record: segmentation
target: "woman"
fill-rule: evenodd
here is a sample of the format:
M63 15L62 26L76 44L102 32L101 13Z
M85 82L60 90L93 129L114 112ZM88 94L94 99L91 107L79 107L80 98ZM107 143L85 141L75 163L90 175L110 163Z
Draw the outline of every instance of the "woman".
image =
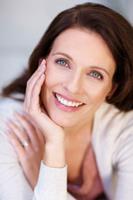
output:
M102 5L89 3L85 3L74 7L60 13L53 21L31 55L29 62L28 69L18 78L8 86L3 89L3 97L8 97L1 100L1 128L0 167L1 175L0 182L2 185L0 194L2 199L33 199L40 200L44 199L51 200L59 200L74 199L87 200L99 198L103 199L102 193L106 194L107 199L120 200L128 200L132 199L133 193L133 139L133 101L133 59L132 55L133 49L133 32L132 27L121 15L110 9ZM20 98L17 94L22 94L24 102L19 102ZM70 195L67 196L67 188ZM18 187L16 192L16 183Z

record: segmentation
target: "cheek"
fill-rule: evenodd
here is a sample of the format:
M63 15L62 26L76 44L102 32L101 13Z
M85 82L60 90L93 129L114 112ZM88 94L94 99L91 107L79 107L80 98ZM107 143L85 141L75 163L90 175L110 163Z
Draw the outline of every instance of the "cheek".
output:
M92 87L90 88L89 86L88 90L88 96L91 97L94 102L97 101L101 102L105 100L111 88L110 83L109 86L106 82L107 85L100 85L102 86L98 85L96 85L98 86L94 88Z
M111 85L113 84L106 84L109 86L104 87L102 90L100 96L99 94L99 98L101 99L101 102L106 100L106 98L108 95L111 89Z
M45 74L45 87L50 88L48 87L52 87L52 85L54 85L56 81L56 78L57 76L55 72L54 67L50 66L52 65L47 65L46 71Z
M47 67L46 73L45 84L47 87L51 87L57 85L57 84L61 84L67 79L67 75L66 71L64 71L60 69L52 64L51 66L50 63Z
M50 70L47 70L45 74L45 85L46 87L50 87L52 85L53 79L53 75Z

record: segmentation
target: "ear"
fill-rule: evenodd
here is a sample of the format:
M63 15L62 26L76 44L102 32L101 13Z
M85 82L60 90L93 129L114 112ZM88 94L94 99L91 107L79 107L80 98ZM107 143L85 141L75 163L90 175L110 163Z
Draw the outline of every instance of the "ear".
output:
M110 91L107 96L107 99L110 99L113 94L116 90L118 86L116 83L114 84L113 85Z

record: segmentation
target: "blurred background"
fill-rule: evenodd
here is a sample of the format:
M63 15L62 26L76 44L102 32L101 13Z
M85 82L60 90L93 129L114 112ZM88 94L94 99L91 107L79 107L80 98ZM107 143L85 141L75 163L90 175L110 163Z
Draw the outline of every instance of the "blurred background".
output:
M0 0L0 90L6 84L7 84L12 80L26 67L28 59L33 49L38 42L40 38L53 18L62 10L83 2L88 2L90 1L76 0L47 0L49 1L43 0ZM91 2L101 3L110 7L116 10L126 17L133 25L133 0L98 0L96 1L92 0Z

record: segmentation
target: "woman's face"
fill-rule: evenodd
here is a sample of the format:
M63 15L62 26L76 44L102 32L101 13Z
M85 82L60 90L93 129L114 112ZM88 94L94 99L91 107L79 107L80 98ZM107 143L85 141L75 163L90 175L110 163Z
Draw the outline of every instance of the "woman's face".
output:
M68 29L59 35L56 39L54 43L51 51L46 60L47 64L46 69L46 78L42 90L41 98L50 118L54 121L59 125L63 127L72 127L81 124L85 124L92 120L96 111L101 104L105 101L105 99L112 89L112 78L115 71L115 62L109 49L104 41L101 36L95 33L90 31L73 28L74 29Z

